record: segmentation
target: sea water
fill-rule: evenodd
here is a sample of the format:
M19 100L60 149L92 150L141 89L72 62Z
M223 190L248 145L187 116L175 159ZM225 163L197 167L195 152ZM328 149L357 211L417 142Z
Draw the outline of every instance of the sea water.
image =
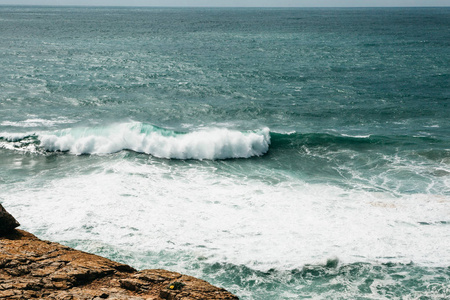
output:
M21 222L21 227L40 237L111 258L138 268L163 268L195 276L227 289L244 299L449 299L450 289L450 8L332 9L116 8L0 6L0 202Z

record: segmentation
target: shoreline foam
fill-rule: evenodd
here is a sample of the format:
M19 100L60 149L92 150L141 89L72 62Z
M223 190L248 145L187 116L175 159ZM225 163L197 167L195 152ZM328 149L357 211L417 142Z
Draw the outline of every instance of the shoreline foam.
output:
M27 299L31 298L50 299L181 299L225 299L234 300L238 298L224 289L213 286L205 281L189 276L160 269L138 271L131 267L99 256L70 248L57 243L41 240L32 234L14 227L0 233L0 299ZM6 222L4 216L10 217L0 204L3 213L0 216L1 226Z

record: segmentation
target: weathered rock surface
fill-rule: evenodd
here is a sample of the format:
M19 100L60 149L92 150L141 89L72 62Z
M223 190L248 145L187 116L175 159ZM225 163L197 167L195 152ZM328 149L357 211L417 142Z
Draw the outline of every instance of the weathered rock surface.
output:
M0 205L0 235L3 234L7 233L11 231L20 225L12 215L7 212L1 204Z
M204 281L193 277L160 269L137 271L130 266L118 263L102 257L80 251L55 243L41 240L27 232L14 229L0 238L0 299L68 299L165 299L174 300L183 299L187 300L202 299L239 299L224 289L215 287Z

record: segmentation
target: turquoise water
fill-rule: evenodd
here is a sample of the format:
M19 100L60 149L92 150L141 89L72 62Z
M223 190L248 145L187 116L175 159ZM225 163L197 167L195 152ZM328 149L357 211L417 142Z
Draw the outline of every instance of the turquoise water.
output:
M228 289L243 299L447 299L450 295L450 129L449 112L450 10L446 8L333 9L111 8L0 6L0 202L21 222L22 228L44 238L105 256L141 268L164 268L196 276Z

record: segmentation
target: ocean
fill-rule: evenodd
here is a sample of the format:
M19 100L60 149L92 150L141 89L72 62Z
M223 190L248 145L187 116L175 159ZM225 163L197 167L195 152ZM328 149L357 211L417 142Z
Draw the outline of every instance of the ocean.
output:
M0 203L20 221L22 228L40 237L141 268L162 268L195 276L231 291L243 299L450 299L450 8L289 8L151 8L0 6Z

